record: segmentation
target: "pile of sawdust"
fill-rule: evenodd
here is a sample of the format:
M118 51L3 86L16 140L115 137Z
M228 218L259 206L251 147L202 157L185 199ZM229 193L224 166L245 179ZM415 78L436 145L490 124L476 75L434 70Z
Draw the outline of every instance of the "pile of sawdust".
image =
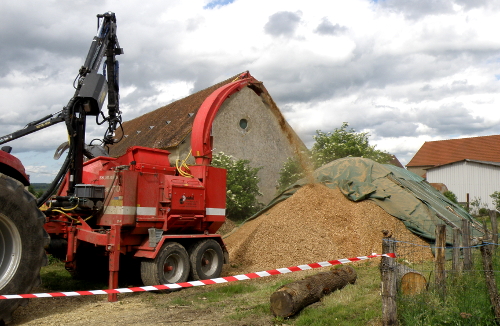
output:
M226 218L225 222L224 223L218 230L216 233L222 235L226 235L236 227L236 223L235 222L231 220Z
M387 213L381 208L371 201L353 202L347 199L338 189L334 190L320 184L303 186L291 197L275 206L259 217L246 223L224 240L229 251L231 264L243 272L252 272L324 261L368 255L372 253L381 253L382 241L382 230L390 230L396 239L410 242L424 246L428 244L407 230L401 221ZM419 247L418 259L433 259L429 247Z

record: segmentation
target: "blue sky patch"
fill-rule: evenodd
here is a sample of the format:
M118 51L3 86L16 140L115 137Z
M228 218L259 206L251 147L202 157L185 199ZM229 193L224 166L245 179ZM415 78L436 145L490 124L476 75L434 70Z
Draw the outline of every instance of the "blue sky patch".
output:
M218 7L222 7L230 4L234 2L236 0L214 0L212 1L211 1L206 5L202 8L205 9L213 9Z

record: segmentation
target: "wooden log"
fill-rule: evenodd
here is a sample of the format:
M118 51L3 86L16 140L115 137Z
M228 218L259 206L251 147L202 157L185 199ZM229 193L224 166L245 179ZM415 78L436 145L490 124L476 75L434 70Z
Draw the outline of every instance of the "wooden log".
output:
M407 295L412 295L421 293L427 289L427 280L423 274L405 265L400 264L396 264L397 275L398 283L398 288L402 294Z
M320 300L323 296L332 292L343 288L348 284L354 284L357 277L355 270L350 266L346 266L342 268L316 274L300 280L285 285L276 290L270 297L271 311L274 316L283 317L288 317L294 315L305 307Z

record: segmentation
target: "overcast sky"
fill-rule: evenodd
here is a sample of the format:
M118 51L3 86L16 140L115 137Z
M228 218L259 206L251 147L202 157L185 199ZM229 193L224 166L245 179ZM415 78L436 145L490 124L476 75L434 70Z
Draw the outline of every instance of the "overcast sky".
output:
M61 110L73 94L72 83L85 57L96 30L96 14L112 11L117 15L119 43L126 54L120 56L121 107L124 120L132 119L246 70L263 82L291 125L307 145L311 147L316 130L332 131L346 121L357 131L370 132L370 143L397 156L405 165L425 141L499 134L500 110L500 1L476 0L331 0L327 1L237 0L87 1L83 0L65 1L3 0L0 4L0 134L4 135L21 128L30 121ZM33 182L50 182L61 162L52 160L52 156L58 145L67 140L64 123L11 143L13 153L24 162ZM88 119L90 137L101 137L104 132Z

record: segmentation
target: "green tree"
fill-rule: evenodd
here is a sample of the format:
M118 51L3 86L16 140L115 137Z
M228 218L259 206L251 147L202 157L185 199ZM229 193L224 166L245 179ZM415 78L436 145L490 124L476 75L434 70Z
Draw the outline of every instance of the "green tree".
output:
M497 210L500 210L500 193L499 191L495 191L494 193L489 196L493 199L493 202Z
M281 192L300 179L304 177L304 170L298 160L292 158L288 158L286 162L284 163L282 168L280 171L280 177L278 180L278 192Z
M212 163L213 166L226 169L227 174L226 214L229 219L237 221L241 221L252 215L261 209L263 205L259 203L257 197L262 195L259 190L258 184L260 180L257 175L263 167L254 168L250 166L250 160L238 160L221 152L213 156Z
M348 123L344 122L340 128L336 128L333 132L329 132L325 133L319 130L316 131L316 135L312 137L315 141L311 151L317 168L318 167L337 159L350 156L367 158L375 161L379 163L388 163L391 159L391 155L387 152L375 149L376 145L369 145L369 136L368 132L358 133L352 128L348 129Z
M353 129L348 129L348 123L344 122L340 128L336 128L333 132L329 132L325 133L319 130L316 131L316 135L312 137L315 140L310 153L304 153L316 168L337 159L350 156L368 158L380 163L389 163L391 159L391 155L384 151L375 149L375 145L369 145L369 133L358 133ZM282 191L301 178L305 176L302 166L296 159L289 158L284 164L280 172L280 177L278 181L278 191Z
M37 191L34 187L33 185L29 185L28 187L28 191L32 194L37 198L38 198L43 194L43 190L41 191Z

